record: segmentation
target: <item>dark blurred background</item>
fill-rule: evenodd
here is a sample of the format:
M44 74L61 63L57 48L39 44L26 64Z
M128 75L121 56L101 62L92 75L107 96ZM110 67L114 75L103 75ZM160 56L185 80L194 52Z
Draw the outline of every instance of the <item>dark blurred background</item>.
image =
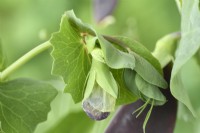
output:
M180 30L180 15L176 5L175 0L119 0L111 15L101 22L97 23L94 18L95 13L94 10L94 0L37 0L0 0L0 38L2 39L3 45L7 58L7 65L8 65L33 48L43 42L49 39L52 33L58 31L61 17L65 11L73 9L77 17L90 24L102 34L111 35L123 35L139 41L150 50L153 51L156 41L166 34ZM52 111L49 113L48 120L38 126L35 132L38 133L90 133L102 133L104 130L111 117L105 121L96 123L88 119L82 111L80 103L75 106L69 94L62 94L62 89L64 88L64 84L56 77L51 75L51 69L52 59L49 54L50 50L43 53L36 58L32 60L12 75L12 79L19 77L27 77L44 80L49 82L56 86L60 92L56 99L52 102ZM199 103L200 99L198 90L200 85L199 80L200 70L197 66L195 61L191 60L184 68L183 76L183 80L189 93L196 110L200 113ZM175 133L200 133L200 120L194 120L190 114L180 104L177 123Z

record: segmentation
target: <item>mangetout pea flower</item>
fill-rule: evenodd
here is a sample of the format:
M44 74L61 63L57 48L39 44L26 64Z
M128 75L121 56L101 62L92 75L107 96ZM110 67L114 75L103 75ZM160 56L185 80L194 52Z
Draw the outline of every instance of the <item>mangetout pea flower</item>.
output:
M110 94L105 91L96 83L95 84L93 90L89 97L83 101L83 105L82 105L84 110L90 118L97 120L101 120L107 118L112 110L113 107L114 109L116 99L110 95Z
M118 93L118 87L116 82L112 74L109 70L108 66L104 63L100 61L93 58L92 63L92 65L87 82L86 91L85 89L84 98L82 104L83 109L89 117L95 120L102 120L108 117L111 111L114 111L116 101Z

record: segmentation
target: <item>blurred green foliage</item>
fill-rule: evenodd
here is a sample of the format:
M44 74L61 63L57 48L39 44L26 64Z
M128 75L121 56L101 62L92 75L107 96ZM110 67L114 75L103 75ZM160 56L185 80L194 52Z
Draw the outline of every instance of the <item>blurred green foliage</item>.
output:
M176 5L175 0L132 0L118 1L118 5L113 12L112 18L114 22L108 26L95 24L93 17L92 6L92 0L87 0L83 1L77 0L61 0L57 1L53 0L0 0L0 36L3 43L3 47L8 60L6 65L9 65L29 50L41 43L50 38L52 32L58 31L61 17L64 12L68 10L73 9L77 16L81 18L83 21L93 25L100 33L111 35L123 35L139 41L152 51L157 40L166 34L180 30L180 16ZM80 122L78 118L85 119L84 113L83 115L80 104L74 104L70 95L62 93L64 86L64 84L57 81L57 77L51 76L51 70L52 60L48 51L40 55L28 63L14 74L11 78L24 77L28 77L47 80L57 87L60 92L56 99L52 102L52 110L48 116L48 120L38 126L35 133L49 133L55 130L56 133L56 128L59 127L59 133L66 133L68 128L79 128L71 123L67 120L70 113L76 115L73 119L77 118L76 122ZM191 60L184 68L183 76L183 80L189 93L196 110L200 113L200 108L199 103L200 99L199 95L200 91L199 87L200 85L199 79L200 69L195 61ZM200 132L200 120L193 119L186 110L179 104L179 113L175 133L196 133ZM85 120L84 126L93 133L102 133L111 116L106 121L98 123L91 122L91 120ZM67 122L64 127L62 121Z

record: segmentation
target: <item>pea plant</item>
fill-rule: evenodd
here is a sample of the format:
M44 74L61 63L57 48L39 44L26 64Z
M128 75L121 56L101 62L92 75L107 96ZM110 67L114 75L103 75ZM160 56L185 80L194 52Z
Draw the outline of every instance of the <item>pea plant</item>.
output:
M90 25L85 23L76 16L73 10L67 11L62 15L59 31L52 34L51 38L28 52L23 56L9 66L4 65L6 61L4 49L0 47L0 128L2 133L33 133L37 125L47 119L47 115L50 110L50 103L56 96L58 92L55 88L47 82L24 78L10 80L11 75L20 68L27 62L46 50L52 49L51 55L53 59L52 68L52 75L60 76L66 85L64 91L66 93L70 93L74 102L81 103L82 109L90 119L97 121L105 120L120 106L119 110L105 130L106 133L129 133L133 131L137 133L146 132L155 132L169 133L173 132L177 111L177 102L184 105L191 113L194 117L198 116L193 108L181 78L182 67L186 64L187 61L194 57L199 64L199 53L200 42L199 33L200 23L199 0L177 0L177 4L179 8L182 19L181 24L181 31L170 33L158 40L155 48L152 53L138 41L118 35L118 36L103 35L96 30ZM102 19L97 14L97 20ZM151 128L156 126L158 129Z

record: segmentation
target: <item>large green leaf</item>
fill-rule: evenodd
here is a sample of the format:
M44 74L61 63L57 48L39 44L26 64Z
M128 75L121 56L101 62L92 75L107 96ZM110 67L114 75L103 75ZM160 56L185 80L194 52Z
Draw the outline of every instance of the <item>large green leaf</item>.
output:
M2 45L1 43L2 43L0 38L0 71L4 69L5 67L5 60L6 62L5 57Z
M126 104L131 103L137 100L138 98L131 92L129 88L128 89L125 83L124 76L124 74L123 76L124 70L122 69L113 69L112 72L113 76L114 76L116 81L118 84L119 91L118 96L116 103L118 105ZM129 70L132 71L134 70Z
M181 69L188 60L192 58L192 57L198 50L200 46L200 36L199 38L200 32L200 19L199 4L199 0L182 0L182 11L181 13L182 17L181 28L181 32L182 36L180 42L179 47L176 53L176 56L172 72L170 87L171 89L172 95L176 98L181 102L187 106L193 114L195 117L195 111L194 111L189 99L189 98L183 84L182 85L181 76Z
M50 103L55 97L57 93L57 91L50 85L46 83L27 79L18 79L16 80L15 80L0 84L0 116L1 126L2 130L6 133L33 133L37 124L47 119L47 115L50 110Z
M73 11L67 11L63 16L61 21L60 30L58 33L53 34L53 35L50 41L51 42L53 46L53 50L52 55L54 59L53 68L52 72L53 74L62 76L62 77L67 85L65 89L65 92L70 92L73 98L76 103L82 100L84 91L84 87L91 63L90 58L88 55L86 46L84 38L81 34L94 34L93 30L88 27L88 26L84 24L74 15Z

